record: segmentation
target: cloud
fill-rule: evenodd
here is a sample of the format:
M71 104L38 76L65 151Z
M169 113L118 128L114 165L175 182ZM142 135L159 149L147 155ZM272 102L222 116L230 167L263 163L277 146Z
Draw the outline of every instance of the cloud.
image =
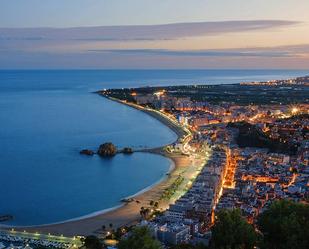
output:
M269 48L261 48L209 50L194 50L196 51L187 50L179 51L159 49L113 50L94 50L86 52L67 52L59 53L37 52L27 52L19 50L9 51L0 49L0 68L3 69L52 69L57 69L61 68L65 69L80 68L88 69L93 68L115 69L119 68L134 69L140 68L147 69L155 69L162 68L177 69L182 68L186 69L207 68L240 68L244 69L255 68L286 68L290 69L309 68L309 44L294 46L281 46Z
M91 69L95 68L100 69L117 69L121 68L130 69L193 69L212 68L247 69L276 68L293 69L309 68L309 44L305 45L267 48L236 49L226 50L181 51L159 50L149 50L145 49L135 50L100 50L76 53L68 52L58 53L36 52L12 51L0 51L0 69L72 69L76 68Z
M56 40L61 41L66 40L89 41L106 41L153 40L161 40L178 39L187 37L204 36L225 33L241 32L257 30L261 30L299 24L299 22L283 20L247 20L243 21L233 21L211 22L181 23L157 25L144 25L112 26L90 27L60 28L0 28L0 41L20 41L24 40L29 41L37 41Z
M189 44L186 50L163 49L166 43L161 40L176 40L168 43L170 48L171 43L177 45L178 39L182 39L199 36L213 36L217 34L224 34L220 39L228 42L229 36L225 33L255 31L279 28L298 24L298 22L279 20L256 20L251 21L204 22L198 23L185 23L157 25L88 27L66 28L0 28L0 68L196 68L205 68L264 67L268 63L270 67L305 67L309 62L309 44L302 45L258 48L208 49L206 43L203 50L193 50L194 46L190 47L190 41L180 42ZM137 41L151 41L160 40L149 47L160 47L160 49L145 49L150 44Z

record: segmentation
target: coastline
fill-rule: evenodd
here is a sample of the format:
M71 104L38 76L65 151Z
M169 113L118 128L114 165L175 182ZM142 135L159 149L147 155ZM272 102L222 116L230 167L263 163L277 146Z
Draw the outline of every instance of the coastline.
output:
M179 141L179 139L183 136L187 135L187 133L183 128L178 125L174 124L172 121L155 111L151 109L146 109L134 104L122 101L118 99L114 98L104 95L99 92L96 93L99 94L99 95L110 100L132 108L143 112L149 115L157 120L170 129L177 135L177 139L175 142ZM163 146L158 147L161 148L165 146Z
M110 223L113 224L113 228L126 225L134 225L140 220L140 216L139 212L141 207L149 206L150 200L158 201L165 189L169 187L178 176L182 169L188 165L189 159L185 156L167 153L162 149L165 145L161 146L161 147L142 150L143 153L154 153L165 157L171 161L171 165L169 170L166 175L153 184L126 198L133 198L140 202L121 203L120 205L86 215L61 222L43 225L25 226L20 226L0 225L0 229L9 229L13 228L18 231L36 232L45 233L45 234L50 233L56 235L61 235L70 236L96 234L102 232L101 228L104 224L107 228ZM180 126L175 125L172 121L153 111L136 107L116 99L107 98L109 99L141 111L151 116L172 130L177 136L177 141L179 141L181 137L187 134ZM169 206L169 202L160 201L160 208L165 209Z

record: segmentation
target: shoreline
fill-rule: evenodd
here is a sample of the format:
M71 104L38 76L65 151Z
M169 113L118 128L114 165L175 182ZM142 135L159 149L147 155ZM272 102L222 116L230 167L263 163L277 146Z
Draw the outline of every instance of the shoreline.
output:
M104 224L107 228L111 222L114 228L121 226L136 224L141 218L139 212L141 207L149 206L150 200L159 201L159 198L165 189L169 187L181 171L181 168L185 167L188 163L188 158L181 155L169 154L162 150L166 145L163 146L155 148L150 148L139 152L145 153L153 153L164 157L170 160L170 167L166 175L153 184L126 198L134 198L140 202L138 203L134 202L126 203L122 203L116 206L79 217L54 223L38 225L28 226L0 225L0 229L4 229L8 230L13 228L18 231L37 232L49 234L69 236L96 234L102 232L102 227ZM180 138L188 133L180 127L175 125L172 121L154 111L142 109L116 99L112 99L100 94L100 96L108 98L110 100L144 112L160 122L175 133L177 137L176 142L180 140ZM165 201L160 201L160 208L165 209L169 203Z
M13 228L18 230L19 229L28 229L44 227L58 225L71 222L79 221L90 218L105 214L109 212L111 212L126 205L127 204L120 201L121 204L105 209L97 211L84 215L74 218L69 219L62 221L57 222L38 225L18 226L10 225L6 225L0 224L0 230L4 228L5 229L9 229ZM164 175L164 176L154 183L148 186L134 194L123 198L124 199L128 199L137 197L154 188L159 184L165 180L166 180L167 176L168 175ZM167 157L167 158L170 162L170 166L168 172L165 174L170 174L175 168L176 167L174 161ZM153 153L151 152L136 152L139 153ZM162 155L157 154L161 157ZM152 154L156 154L158 153L154 153Z
M180 126L173 123L172 122L172 121L162 115L158 114L159 113L154 110L150 109L146 109L135 104L122 101L118 99L114 98L104 95L99 92L96 92L96 94L98 94L102 97L103 97L107 99L118 103L134 109L137 110L142 111L142 112L147 114L157 120L170 129L176 134L177 138L175 142L179 141L179 139L183 136L188 135L188 132L187 132L181 127ZM162 148L167 145L163 145L157 148Z

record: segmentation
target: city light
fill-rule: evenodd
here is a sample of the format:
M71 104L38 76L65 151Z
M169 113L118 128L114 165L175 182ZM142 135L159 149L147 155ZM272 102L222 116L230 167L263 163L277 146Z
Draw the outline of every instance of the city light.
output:
M291 109L291 113L294 114L298 113L299 111L300 110L296 107L294 107Z
M165 94L165 90L161 90L163 91L159 91L152 93L158 97L163 96Z
M211 103L212 96L205 97L208 93L199 91L190 87L168 88L164 91L164 87L150 89L145 92L138 89L133 89L138 96L133 103L129 98L125 104L146 112L162 121L172 128L176 128L180 134L175 142L164 146L163 151L168 156L184 157L186 165L176 176L171 171L167 175L174 177L160 196L160 200L165 200L164 204L160 203L162 213L167 210L166 215L167 219L188 219L203 216L202 227L206 232L213 224L216 213L222 209L229 209L240 208L244 213L248 221L252 223L259 213L269 201L279 199L284 195L293 197L298 196L302 190L299 185L305 185L301 181L301 167L294 157L286 155L285 150L290 150L288 146L294 147L295 141L300 142L305 141L304 131L307 127L308 119L306 115L298 116L294 114L306 113L309 105L295 100L292 106L281 99L264 105L265 96L271 98L273 93L263 93L260 100L263 104L259 104L246 96L243 105L234 102L234 98L226 100L224 95L224 103ZM283 147L282 151L268 153L269 149L268 143L275 147ZM153 226L160 224L160 220L153 215L149 219ZM297 154L305 158L307 148L303 146L303 150L298 150ZM269 81L265 85L279 85L281 82ZM240 87L236 85L237 94L245 88L246 84ZM255 147L251 140L257 140L261 146ZM233 92L233 87L229 87L225 93ZM178 209L187 209L186 203L189 208L181 214ZM160 227L161 232L167 232L167 228ZM288 170L292 164L294 171ZM221 89L215 93L221 95ZM272 91L276 88L268 88ZM107 96L113 96L112 92ZM187 92L190 97L186 96Z

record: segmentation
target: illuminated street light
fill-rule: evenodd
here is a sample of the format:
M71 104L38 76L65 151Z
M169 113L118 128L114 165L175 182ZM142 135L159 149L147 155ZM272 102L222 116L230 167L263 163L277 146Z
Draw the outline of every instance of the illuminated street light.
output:
M293 107L291 111L293 115L294 114L295 114L299 112L299 109L297 107Z

